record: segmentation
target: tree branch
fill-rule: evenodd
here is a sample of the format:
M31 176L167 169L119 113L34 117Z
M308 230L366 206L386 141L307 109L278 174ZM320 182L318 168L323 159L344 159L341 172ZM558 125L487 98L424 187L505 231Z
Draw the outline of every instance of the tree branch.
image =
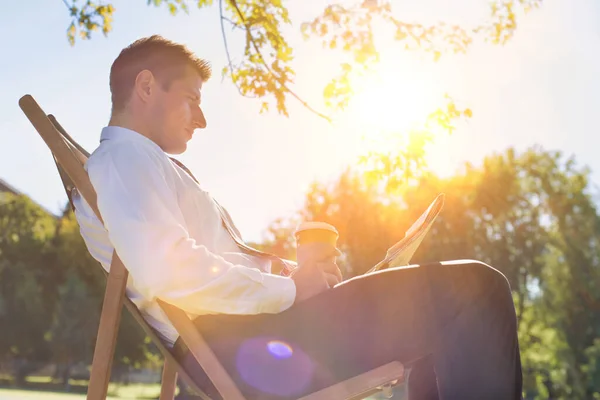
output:
M222 7L223 0L219 0L219 4L220 22L222 36L225 50L227 58L230 74L234 73L233 72L233 68L230 55L229 49L223 21L227 20L233 24L233 22L227 19L223 15L223 5ZM236 82L232 79L233 82L240 95L250 98L254 98L257 96L249 96L244 94L241 89Z
M311 107L306 101L301 98L284 83L280 77L273 72L266 62L252 35L249 34L248 36L251 43L253 47L260 59L261 63L272 76L276 79L283 89L291 95L298 101L307 109L311 112L331 123L331 118L320 112ZM240 19L243 23L248 33L251 31L251 26L247 22L236 1L237 0L229 0L235 9Z
M221 20L223 20L231 24L233 28L237 28L241 29L244 27L242 27L233 21L223 15L222 8L222 0L219 0L220 6L219 4L220 10L220 16Z

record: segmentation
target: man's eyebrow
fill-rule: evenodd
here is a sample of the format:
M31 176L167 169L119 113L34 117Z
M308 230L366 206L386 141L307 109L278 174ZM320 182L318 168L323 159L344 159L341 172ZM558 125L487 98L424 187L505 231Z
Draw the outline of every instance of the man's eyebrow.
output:
M195 100L200 101L201 99L201 94L198 92L194 90L188 89L187 91L190 95L194 97Z

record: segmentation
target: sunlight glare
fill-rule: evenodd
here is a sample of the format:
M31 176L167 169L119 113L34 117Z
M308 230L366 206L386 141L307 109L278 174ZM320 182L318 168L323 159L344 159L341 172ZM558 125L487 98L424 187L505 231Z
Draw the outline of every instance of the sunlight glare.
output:
M353 85L355 95L348 108L348 115L351 120L366 132L387 132L404 133L413 128L422 126L426 120L428 115L442 105L443 92L433 80L433 76L427 73L422 63L408 59L386 61L383 57L381 63L378 68L369 75L356 81Z
M431 171L441 178L449 178L455 173L459 165L457 146L457 138L455 133L453 137L445 133L445 135L438 135L435 141L427 146L427 151L425 157L427 164Z
M426 150L424 155L427 161L431 161L436 171L446 172L451 166L449 149L434 145L448 136L449 132L432 121L428 126L429 117L438 110L445 110L448 103L445 93L452 92L438 66L415 56L397 53L388 57L382 54L380 62L370 73L360 76L354 75L350 77L353 92L347 107L338 120L341 128L334 146L339 149L335 152L360 172L383 170L388 167L378 161L378 156L405 154L418 154L424 150L421 145L425 144L426 148L434 147L437 151L435 157L429 157Z

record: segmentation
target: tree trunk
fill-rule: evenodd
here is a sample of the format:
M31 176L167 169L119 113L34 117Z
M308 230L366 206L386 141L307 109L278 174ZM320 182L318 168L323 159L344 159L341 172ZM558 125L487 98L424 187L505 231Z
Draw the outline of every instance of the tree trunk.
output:
M64 390L69 393L71 389L70 382L71 371L73 363L69 360L64 367L62 371L62 381L64 385Z

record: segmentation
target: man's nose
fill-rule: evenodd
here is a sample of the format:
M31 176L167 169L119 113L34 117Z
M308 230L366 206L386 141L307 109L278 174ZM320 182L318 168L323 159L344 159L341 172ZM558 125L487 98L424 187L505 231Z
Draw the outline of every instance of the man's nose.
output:
M194 123L196 128L204 129L207 125L207 122L202 110L199 106L194 117Z

